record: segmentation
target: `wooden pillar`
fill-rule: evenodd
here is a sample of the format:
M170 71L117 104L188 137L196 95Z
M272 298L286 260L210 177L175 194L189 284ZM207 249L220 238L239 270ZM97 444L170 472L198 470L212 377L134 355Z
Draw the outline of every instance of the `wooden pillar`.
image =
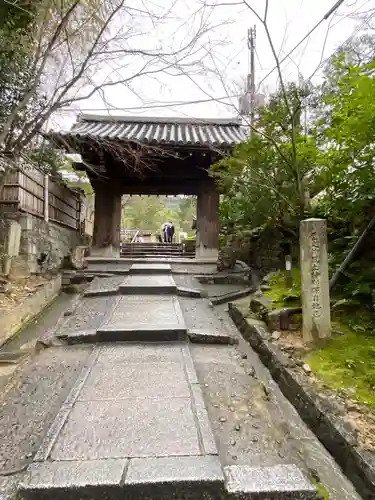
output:
M196 249L196 258L217 260L218 256L219 242L219 193L216 185L213 179L208 178L200 187L197 198L197 226Z
M121 200L122 194L117 185L114 181L110 182L105 182L96 180L91 182L95 193L95 206L94 219L93 240L90 255L100 257L120 257L120 238L121 216Z

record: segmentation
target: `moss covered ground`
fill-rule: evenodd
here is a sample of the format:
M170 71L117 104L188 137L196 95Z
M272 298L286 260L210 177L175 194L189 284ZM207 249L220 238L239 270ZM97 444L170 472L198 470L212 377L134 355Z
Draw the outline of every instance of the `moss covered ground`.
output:
M352 398L375 409L375 313L366 308L358 307L354 308L332 308L332 337L322 345L313 347L306 357L306 361L310 366L315 374L329 387L336 390L348 390ZM271 290L263 292L266 297L272 299L274 308L291 307L300 305L300 278L298 270L293 270L293 286L289 288L286 285L286 277L285 272L277 272L270 281Z

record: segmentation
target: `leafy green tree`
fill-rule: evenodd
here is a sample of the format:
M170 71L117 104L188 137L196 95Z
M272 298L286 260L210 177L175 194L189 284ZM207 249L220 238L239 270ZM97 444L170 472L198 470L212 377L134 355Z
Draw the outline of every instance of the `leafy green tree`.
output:
M318 136L321 148L324 152L321 158L321 180L327 194L321 203L324 213L331 218L342 219L359 218L363 221L363 215L373 204L375 200L375 174L374 169L375 151L373 147L375 139L375 82L374 78L375 58L370 62L357 65L348 64L344 55L340 54L334 61L338 78L334 89L325 95L324 102L328 110L325 115L318 123L320 130Z
M292 85L287 88L289 108L295 114L294 123L290 121L283 93L281 91L272 96L265 108L260 112L256 125L257 133L253 133L250 139L237 147L229 158L225 158L213 167L212 171L223 189L225 196L221 206L222 222L227 231L260 228L273 225L292 224L306 214L308 207L305 184L308 175L313 175L316 165L318 153L314 137L306 137L301 130L300 117L302 106L302 99L306 94L306 89Z
M159 198L155 196L132 196L127 202L124 207L122 222L123 227L133 229L147 229L155 231L159 230L164 222L168 221L175 222L177 218L175 212L166 207L163 198Z

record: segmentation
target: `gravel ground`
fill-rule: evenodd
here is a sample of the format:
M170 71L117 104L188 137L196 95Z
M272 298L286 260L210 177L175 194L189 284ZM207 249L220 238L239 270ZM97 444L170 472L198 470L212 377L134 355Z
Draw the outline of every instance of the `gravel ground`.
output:
M60 347L45 350L31 358L17 370L12 379L0 396L0 499L2 493L6 492L19 477L18 470L20 474L31 461L41 442L44 435L50 426L62 403L67 396L91 351L91 347L76 347L72 348Z

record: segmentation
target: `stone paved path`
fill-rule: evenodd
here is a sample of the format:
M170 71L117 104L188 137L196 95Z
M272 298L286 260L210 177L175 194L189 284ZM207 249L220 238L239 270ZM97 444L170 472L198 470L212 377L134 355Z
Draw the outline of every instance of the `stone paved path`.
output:
M331 485L332 500L358 500L356 494L327 453L316 447L316 442L270 380L268 373L248 346L244 344L223 308L212 308L208 299L179 297L160 288L174 286L169 267L150 269L147 264L136 266L135 273L130 272L129 276L96 278L89 289L100 292L98 296L85 296L56 332L57 336L69 342L89 342L89 355L20 485L19 496L26 500L68 500L167 499L184 500L255 499L274 500L278 499L315 500L317 495L308 478L311 465L307 447L296 447L290 441L297 439L309 441L327 470L337 478ZM188 342L189 331L208 333L207 339L214 342L216 337L237 338L238 345L225 346L194 344ZM138 294L143 286L158 288L158 294ZM285 419L295 424L298 432L289 439L290 427L285 426ZM82 346L59 347L61 353L82 350ZM184 283L198 289L199 284L192 277ZM314 463L314 467L321 475L319 463ZM307 455L301 456L302 448Z

